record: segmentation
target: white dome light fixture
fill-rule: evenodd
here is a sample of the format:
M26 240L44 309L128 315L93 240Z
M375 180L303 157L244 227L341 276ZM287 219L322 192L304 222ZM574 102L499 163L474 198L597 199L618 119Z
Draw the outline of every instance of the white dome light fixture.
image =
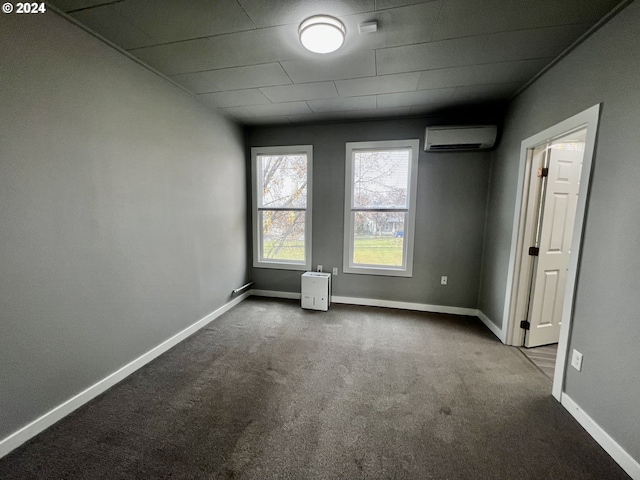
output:
M302 44L306 49L312 52L322 54L330 53L339 49L344 43L346 32L344 25L337 19L333 17L322 15L316 15L308 18L301 23L299 29L299 37Z

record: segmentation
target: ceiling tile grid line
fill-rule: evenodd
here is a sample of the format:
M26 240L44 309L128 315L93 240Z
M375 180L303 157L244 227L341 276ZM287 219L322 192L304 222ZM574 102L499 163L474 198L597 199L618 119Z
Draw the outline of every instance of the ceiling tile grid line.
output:
M115 42L124 49L139 48L158 44L158 39L138 27L109 4L103 10L101 15L97 15L94 9L83 9L72 15L77 20Z
M500 61L492 61L463 65L459 65L448 67L440 67L409 71L404 71L397 73L378 74L369 76L360 76L353 78L337 78L332 81L336 82L343 82L352 80L383 79L387 77L393 77L406 74L421 74L429 72L436 72L458 68L492 66L499 66L524 62L544 61L550 62L555 58L552 56L543 56L530 58ZM187 76L193 74L206 74L225 71L232 71L237 69L246 68L263 65L281 64L281 62L270 62L268 63L260 64L244 67L230 67L219 69L206 70L181 74L171 75L172 78ZM305 81L293 81L285 68L283 70L289 82L281 82L268 85L261 85L259 86L301 85L317 83L313 78ZM244 88L235 88L232 90L241 90ZM200 92L204 94L210 92ZM543 64L540 69L544 67Z
M591 0L576 10L574 0L531 0L523 3L510 0L314 0L190 0L184 3L173 0L52 0L55 5L76 21L118 46L121 51L185 89L207 105L243 124L266 124L420 115L468 105L498 105L513 97L579 39L594 32L605 17L615 10L619 0ZM347 41L335 55L318 55L305 51L298 38L298 25L303 19L316 14L330 14L341 20L347 30ZM358 24L373 20L379 22L376 33L358 33Z
M211 39L218 37L241 34L258 30L268 30L285 26L293 26L297 27L304 18L304 16L291 23L278 23L261 27L255 26L255 22L253 28L242 29L231 32L198 36L191 36L191 37L178 40L162 42L159 42L153 46L164 46L176 43L186 42L190 40ZM406 7L411 7L428 3L435 3L442 0L432 0L427 2L419 2L409 5L382 10L379 11L392 10L399 10ZM336 16L338 18L343 20L360 15L364 13L376 13L375 9L368 12L360 12L346 15ZM92 9L121 3L126 0L120 0L118 1L103 5L99 5L82 10ZM255 21L249 16L246 17L253 22ZM77 12L75 11L69 11L70 14ZM239 4L241 8L243 6Z
M548 56L521 60L492 61L481 63L477 63L470 65L466 65L459 67L445 67L431 68L407 72L403 72L398 74L379 74L372 76L358 78L365 79L384 78L407 74L418 74L428 72L433 72L455 68L459 68L481 66L496 66L509 64L513 64L530 61L536 61L545 60L550 62L556 57ZM172 77L178 77L199 74L205 74L215 72L219 72L238 69L246 67L224 67L225 68L202 70L172 75ZM309 83L315 83L315 81L303 82L294 82L288 75L285 69L283 68L284 73L287 75L289 82L280 85L288 85L292 84L301 85ZM281 62L266 62L264 63L258 63L247 67L257 67L278 64L282 67ZM336 79L335 82L342 82L356 79Z
M255 23L251 17L246 11L246 10L242 4L239 0L236 0L236 3L239 5L242 10L252 23L254 28L258 28Z
M113 1L100 2L97 4L91 5L77 8L69 10L65 10L65 13L70 14L82 11L93 9L99 7L107 6L121 2L123 0L115 0ZM58 3L60 2L55 2Z
M213 9L214 3L203 0L193 0L189 2L176 2L168 0L155 0L152 5L141 0L121 0L103 5L98 5L79 11L67 12L74 16L79 13L92 11L97 15L109 8L113 9L132 24L150 36L158 40L154 46L159 46L227 34L236 34L256 29L253 23L241 10L240 6L233 12L226 11L220 12L221 8ZM164 23L156 21L162 17ZM230 4L225 3L228 9ZM244 27L239 26L244 23Z
M471 67L478 67L491 66L494 72L501 63L437 69L410 73L414 77L409 86L406 82L397 81L376 89L362 85L366 82L372 81L377 83L386 77L396 78L408 74L398 74L342 80L331 82L316 82L292 84L278 84L262 87L255 85L263 94L280 90L286 91L288 87L302 87L327 86L331 84L330 95L313 94L314 98L304 98L304 94L300 99L309 99L339 97L343 98L363 96L378 94L419 91L437 89L446 86L491 85L512 82L511 75L503 79L480 77L478 73L478 68L472 69L476 72L466 73L462 78L470 78L472 73L476 75L474 80L458 80L446 79L446 85L439 84L437 80L429 82L425 74L432 74L456 72L463 72ZM221 92L214 85L208 84L210 88L203 88L195 94L202 95ZM550 58L544 58L535 68L530 70L530 75L534 74L546 65ZM350 92L346 89L349 84L356 85L350 90L358 89L362 92ZM246 87L232 90L223 90L227 92L236 92L246 90ZM283 101L266 95L272 102ZM180 83L182 75L172 77ZM445 83L441 79L440 83Z
M241 41L244 35L253 34L259 31L264 31L269 33L275 29L282 27L291 27L297 31L298 22L294 24L279 25L253 29L240 30L233 32L219 34L215 35L193 36L174 41L164 42L157 41L155 44L135 47L126 49L131 53L134 53L146 50L157 49L164 47L168 47L200 40L215 41L219 39L224 40L233 39ZM415 45L430 42L416 41L403 41L390 46L380 48L391 48L395 46ZM152 34L146 31L138 25L132 24L148 36L154 38ZM281 60L287 60L297 58L296 56L291 58L284 58ZM185 73L192 73L190 72L182 72Z
M426 70L443 67L428 68L428 66L421 68L405 67L400 71L380 71L380 55L384 55L391 50L395 56L402 56L407 48L416 47L436 47L442 45L438 42L423 42L425 43L384 48L373 50L374 54L374 71L376 75ZM237 62L233 64L221 66L213 68L185 68L175 74L195 73L236 68L245 66L274 63L279 63L291 78L290 72L288 70L292 64L303 62L311 64L312 60L304 59L295 59L293 60L283 60L256 62ZM470 37L464 37L481 40L483 44L478 50L487 52L487 44L496 38L497 34L492 36ZM473 59L470 64L492 63L496 60L487 59L474 62ZM295 83L305 83L305 80L291 80ZM532 55L523 58L540 58L540 56ZM511 58L507 60L515 61L522 58ZM133 50L144 51L147 47ZM336 56L335 59L339 59L343 56ZM452 40L447 40L444 42L449 42ZM312 79L307 81L317 81ZM457 41L462 39L453 39ZM244 66L242 63L248 63ZM136 53L132 51L130 53Z
M375 11L374 0L315 0L315 2L290 0L239 0L249 16L254 22L259 27L300 23L303 19L316 14L327 14L339 18L354 14L371 13Z
M333 81L329 82L323 82L278 86L259 88L262 93L274 103L289 101L308 100L338 98L338 93Z
M543 56L545 57L539 57L531 58L520 60L513 60L494 62L496 61L463 65L451 67L445 67L429 69L420 70L409 72L401 72L404 73L419 73L421 74L431 72L435 72L457 68L473 67L477 67L492 66L507 63L516 63L532 61L547 61L551 62L554 57ZM387 74L390 75L395 75L393 74Z
M374 74L384 74L426 70L433 68L426 62L417 68L411 63L407 65L393 69L381 70L381 65L381 56L401 57L413 51L415 55L423 54L429 50L444 50L456 48L455 44L461 44L465 39L453 39L440 42L426 42L418 44L384 48L374 50L372 60L374 64ZM311 59L298 59L294 60L278 60L294 83L301 83L322 80L319 78L293 78L290 69L299 65L303 68L310 66L315 62ZM240 67L245 63L253 65L263 63L274 63L273 61L261 62L236 61L231 64L212 68L183 67L177 74L189 73ZM468 39L473 39L473 44L477 41L483 45L476 47L477 57L489 55L487 44L492 41L498 41L499 35L505 35L502 33L489 36L464 37ZM467 57L463 62L447 64L447 66L470 64L490 63L495 60L488 58L475 59ZM525 58L539 58L539 55L532 54L524 55L513 54L508 60L515 60ZM333 57L334 61L338 62L347 57L355 55L361 55L366 52L360 52L346 55L340 55ZM333 77L333 79L341 79L346 77ZM540 38L540 32L535 36ZM444 64L434 68L444 67ZM358 74L358 77L367 75ZM324 80L331 79L325 76Z
M378 47L374 50L384 50L388 48L392 48L404 46L419 45L437 42L474 37L481 37L486 35L532 31L537 30L550 29L562 27L571 27L581 25L585 25L585 22L566 22L558 24L526 28L505 29L483 33L457 35L452 37L433 39L429 41L414 41L404 42L400 44L383 47ZM168 42L158 42L152 45L128 49L131 53L135 50L142 50L152 48L163 47L198 40L212 40L222 37L240 36L258 31L270 31L279 27L296 27L296 31L299 23L277 25L260 28L253 28L212 35L196 36ZM123 18L147 35L153 38L153 35L133 23L125 16L119 13ZM422 2L425 3L435 3L433 2Z
M378 0L376 0L375 5L376 3L375 10L377 12L388 10L392 10L401 6L408 6L425 3L442 3L442 0L412 0L397 2L390 6L379 8L378 5Z
M391 10L400 10L404 8L408 8L428 4L441 3L440 11L445 3L446 2L438 0L431 0L433 1L404 3L401 5L397 5L388 9ZM120 0L115 2L109 2L103 3L82 9L80 10L85 10L89 8L97 8L121 4L136 4L132 1L127 2L123 0ZM561 22L555 20L549 25L536 25L535 28L549 26L555 26L576 23L584 23L582 22L563 21ZM528 27L515 28L517 29L501 28L496 30L494 26L494 31L511 31L516 30L525 29ZM364 13L361 11L359 12L341 16L344 18ZM293 24L297 25L300 22L302 18L298 18ZM275 26L285 25L287 24L278 24L274 25L269 25L267 28ZM67 13L73 13L79 10L67 10ZM440 24L440 13L437 18L437 23ZM237 30L239 31L232 32L229 34L237 33L242 30ZM241 3L237 4L244 10ZM376 12L384 11L384 9L380 9ZM247 15L247 18L251 20L251 16ZM190 37L194 39L199 37ZM459 35L455 37L460 37Z
M459 37L456 39L450 39L433 42L407 43L408 44L396 46L380 48L375 50L376 54L375 62L377 70L376 73L380 73L378 68L379 60L379 54L384 53L389 49L397 49L410 48L411 46L440 45L445 45L438 42L449 42L466 38L477 38L479 37L484 41L485 45L483 45L482 50L486 50L486 43L490 41L493 37L487 38L485 35L479 36ZM217 68L232 68L238 66L242 66L243 63L247 63L247 61L237 60L231 65L221 66ZM150 48L156 48L154 47L145 47L140 49L132 49L132 51L143 51ZM539 30L540 29L530 29L526 30L517 30L523 32ZM195 70L191 69L190 71L183 71L179 73L188 73ZM509 32L500 32L500 34L505 34ZM406 68L402 71L408 71ZM339 54L336 58L340 58ZM250 63L258 63L254 61ZM279 61L283 60L281 57ZM294 62L300 60L293 60ZM398 53L398 50L394 51Z
M291 83L292 84L294 84L293 80L291 78L284 67L283 67L281 62L278 62L278 63Z
M405 47L430 45L459 40L474 38L482 39L486 42L493 37L500 35L505 35L523 33L542 33L543 31L556 30L575 27L585 27L588 25L583 22L576 23L574 22L569 22L564 24L550 26L531 28L525 28L499 31L481 34L467 35L463 35L450 38L434 40L427 42L418 42L395 46L377 48L375 52L383 52L387 50L395 49Z
M231 66L218 68L201 70L197 70L190 72L186 72L176 75L196 74L200 73L204 73L218 71L231 70L239 68L248 67L255 67L265 65L271 65L275 63L279 64L281 62L258 62L250 65L242 66Z
M484 34L468 35L463 35L435 40L425 41L405 42L401 44L383 47L372 48L372 50L378 51L406 46L410 46L427 44L448 41L450 40L489 36L497 34L504 34L556 28L579 26L588 25L583 22L577 23L568 23L544 27L514 29L510 30L503 30ZM195 41L200 40L214 40L215 38L237 36L246 33L253 33L260 30L269 30L277 27L265 27L261 29L257 28L237 31L230 33L192 37L176 41L166 42L159 42L149 45L125 49L131 53L135 51L168 46ZM149 37L154 38L151 34L143 30L139 27L133 24L124 16L122 20L126 21ZM278 27L286 26L288 25L278 25ZM223 68L234 68L232 67L220 67Z
M255 26L251 20L244 12L238 3L234 1L212 2L208 0L193 0L185 1L163 0L123 0L112 7L129 18L132 23L157 38L163 43L206 37L214 35L240 33L253 30Z
M323 82L265 87L257 88L258 91L272 103L280 103L294 101L319 100L336 98L346 99L351 98L368 97L374 95L401 95L406 93L436 91L453 87L458 88L471 86L482 87L518 83L513 81L495 81L491 82L485 82L469 84L442 86L427 88L420 88L404 89L401 91L383 91L375 93L370 92L364 94L344 95L340 95L336 87L335 82ZM225 96L234 96L242 99L246 101L246 96L255 94L256 88L243 89L196 93L198 97L206 97L212 94L219 94L218 97ZM294 87L311 87L306 95L304 90ZM251 105L258 105L263 104L266 102L260 101ZM371 78L380 78L378 77L368 77ZM304 97L308 94L308 98Z

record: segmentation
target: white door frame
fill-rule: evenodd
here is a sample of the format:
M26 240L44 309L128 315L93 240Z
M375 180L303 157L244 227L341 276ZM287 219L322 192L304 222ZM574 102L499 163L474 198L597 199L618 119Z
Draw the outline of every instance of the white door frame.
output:
M587 127L585 147L575 220L562 314L562 322L554 375L552 394L560 402L564 381L568 343L574 304L576 282L584 224L586 204L589 190L592 162L599 117L600 105L598 104L522 141L520 152L520 160L508 274L503 319L502 335L508 345L521 346L523 337L523 332L519 325L521 319L517 318L516 305L519 291L522 296L521 282L523 257L523 246L525 230L525 218L527 206L529 178L532 156L529 152L534 147L562 136L568 132Z

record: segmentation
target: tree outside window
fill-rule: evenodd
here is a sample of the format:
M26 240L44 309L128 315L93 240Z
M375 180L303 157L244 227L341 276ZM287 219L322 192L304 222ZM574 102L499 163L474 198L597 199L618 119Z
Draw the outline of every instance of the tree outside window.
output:
M413 240L413 221L415 217L415 189L417 169L418 140L408 140L407 141L347 143L347 180L345 218L345 272L407 276L411 275Z
M310 269L310 214L311 146L299 146L297 147L269 147L252 149L252 160L254 176L254 265L275 268Z

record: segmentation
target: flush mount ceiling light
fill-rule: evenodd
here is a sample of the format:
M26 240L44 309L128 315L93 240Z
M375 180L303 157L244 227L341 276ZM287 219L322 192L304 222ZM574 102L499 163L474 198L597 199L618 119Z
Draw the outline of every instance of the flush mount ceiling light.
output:
M317 53L324 54L333 52L340 48L344 42L346 31L344 25L337 19L329 16L319 15L308 18L302 22L299 28L299 37L301 42L304 47L312 52Z

